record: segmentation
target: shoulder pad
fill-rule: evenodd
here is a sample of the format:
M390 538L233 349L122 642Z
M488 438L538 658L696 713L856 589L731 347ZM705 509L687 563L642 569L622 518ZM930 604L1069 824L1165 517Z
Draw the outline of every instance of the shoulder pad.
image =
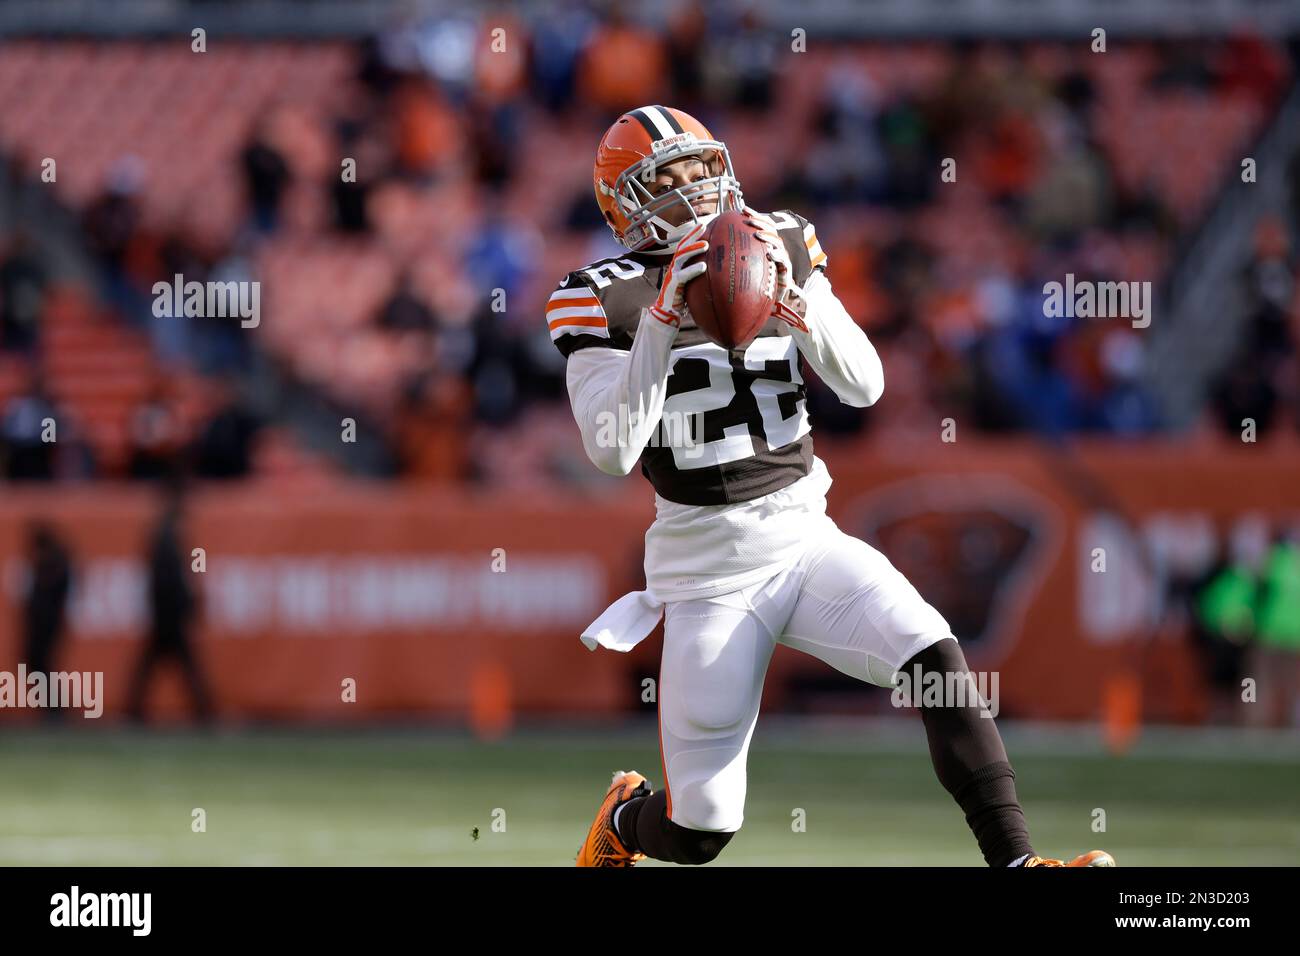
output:
M574 351L586 347L611 347L610 329L603 305L596 291L584 278L581 270L567 274L550 295L545 308L545 317L551 340L566 357Z

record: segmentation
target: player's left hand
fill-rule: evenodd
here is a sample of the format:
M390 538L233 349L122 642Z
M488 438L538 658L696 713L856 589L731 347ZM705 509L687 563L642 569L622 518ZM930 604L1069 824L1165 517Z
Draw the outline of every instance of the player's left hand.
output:
M756 235L767 247L768 258L777 263L779 267L782 263L789 272L790 262L789 256L784 244L779 237L776 223L770 217L747 205L742 209L742 215L757 226Z
M809 329L806 323L807 305L802 288L793 280L793 269L788 252L778 234L778 228L772 219L749 206L744 206L742 214L757 225L756 235L768 248L768 257L774 263L775 285L773 292L774 307L771 314L788 325L805 332Z

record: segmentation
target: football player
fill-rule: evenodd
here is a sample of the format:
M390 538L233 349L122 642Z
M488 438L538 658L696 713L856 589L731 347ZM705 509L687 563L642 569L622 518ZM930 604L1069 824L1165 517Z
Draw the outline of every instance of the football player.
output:
M837 299L826 272L828 261L812 223L790 210L762 214L746 205L727 150L697 119L677 109L649 105L619 116L598 144L593 184L600 211L627 254L596 261L565 276L545 307L550 336L567 360L567 388L585 450L601 471L623 476L637 464L656 492L656 517L645 537L646 590L623 596L581 635L586 646L628 651L665 619L657 693L663 790L635 771L615 773L576 860L579 866L630 866L645 858L699 865L714 860L743 824L747 756L769 659L777 643L803 651L862 681L893 688L896 674L957 675L968 674L964 656L946 621L876 549L840 530L826 513L827 469L813 451L801 363L806 363L841 400L857 408L872 405L884 390L881 362L869 339ZM1096 850L1066 862L1038 857L1031 844L1003 743L979 696L921 709L937 778L959 805L989 866L1113 866L1110 855ZM684 286L706 270L704 227L714 215L739 210L755 223L776 271L773 314L749 346L728 351L705 337L684 306ZM673 440L667 421L690 423Z

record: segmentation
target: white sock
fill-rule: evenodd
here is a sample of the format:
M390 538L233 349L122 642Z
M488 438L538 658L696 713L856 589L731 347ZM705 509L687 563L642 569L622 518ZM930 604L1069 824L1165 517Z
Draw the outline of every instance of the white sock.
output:
M1009 867L1016 867L1021 865L1025 861L1029 858L1030 854L1025 854L1008 864Z

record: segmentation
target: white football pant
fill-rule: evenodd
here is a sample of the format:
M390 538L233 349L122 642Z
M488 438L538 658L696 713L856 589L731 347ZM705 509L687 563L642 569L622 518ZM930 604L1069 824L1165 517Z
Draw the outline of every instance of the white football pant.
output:
M777 642L810 654L851 676L882 687L893 687L893 676L910 658L937 641L954 637L946 621L878 550L836 528L827 535L818 534L794 563L765 581L721 596L667 603L658 695L661 756L668 792L669 819L684 827L713 831L736 831L742 826L746 787L747 752L757 719L766 670Z

